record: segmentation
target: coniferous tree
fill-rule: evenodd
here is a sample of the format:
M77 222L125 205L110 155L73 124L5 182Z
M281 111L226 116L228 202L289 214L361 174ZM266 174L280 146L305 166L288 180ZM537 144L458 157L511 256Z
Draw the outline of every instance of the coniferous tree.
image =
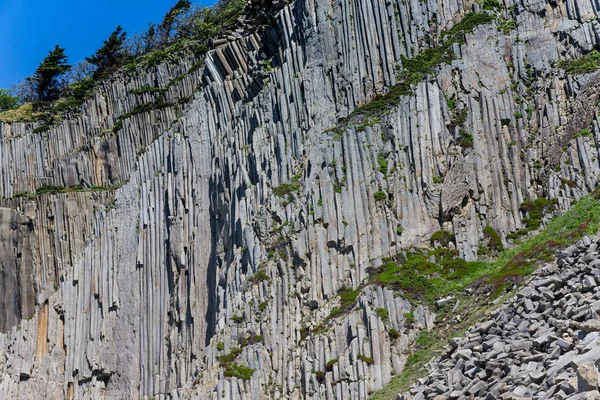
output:
M67 57L64 53L64 49L57 45L42 62L32 76L26 79L31 82L38 102L50 102L58 99L60 95L62 88L60 77L70 70L71 66L67 64Z
M86 58L86 61L96 67L93 75L95 79L101 79L110 75L120 68L124 63L127 55L124 49L124 43L126 39L126 34L120 24L116 29L104 43L103 45L93 56Z
M176 21L179 16L191 9L191 2L188 0L178 0L178 2L167 12L158 28L159 33L160 37L160 45L163 46L167 45L171 37L172 32Z
M156 25L152 23L150 23L147 31L144 35L143 37L144 49L144 53L149 53L152 49L156 47Z

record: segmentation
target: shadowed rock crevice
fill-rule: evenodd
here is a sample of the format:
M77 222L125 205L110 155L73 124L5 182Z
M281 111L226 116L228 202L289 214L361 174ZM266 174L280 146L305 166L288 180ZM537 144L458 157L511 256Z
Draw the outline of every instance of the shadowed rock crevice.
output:
M20 320L32 317L35 311L36 291L34 280L34 269L33 250L31 246L32 237L34 233L33 221L24 214L5 208L0 208L0 311L0 332L4 332L18 324Z

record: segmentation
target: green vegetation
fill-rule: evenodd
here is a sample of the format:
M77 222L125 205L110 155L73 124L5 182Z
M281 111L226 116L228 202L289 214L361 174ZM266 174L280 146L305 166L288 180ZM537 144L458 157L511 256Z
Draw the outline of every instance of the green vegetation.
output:
M242 348L244 348L251 345L262 342L263 340L263 336L261 335L253 335L245 337L239 339L239 343Z
M398 255L396 260L386 259L382 266L373 271L369 279L369 283L384 286L394 290L402 291L404 296L415 301L432 304L435 298L443 295L456 285L450 282L459 282L484 267L483 263L477 262L467 262L461 258L457 257L457 251L444 248L430 250L422 250L414 249L403 255ZM415 316L405 315L407 319Z
M260 303L259 303L258 307L260 311L265 311L268 306L268 301L264 301Z
M280 234L268 249L268 255L270 259L274 259L277 254L281 259L286 259L288 254L288 248L290 244L290 239L284 235Z
M437 334L436 332L424 330L419 333L415 343L415 347L412 353L408 358L405 366L401 374L393 378L391 382L384 388L375 393L370 399L373 400L390 400L397 394L408 389L411 383L418 378L419 374L425 373L424 365L434 356L435 351L442 347L437 343L444 343Z
M500 235L488 224L483 230L484 238L487 242L487 244L482 244L479 249L478 254L483 255L496 254L504 249Z
M250 380L255 370L249 367L235 363L227 366L223 374L227 377L235 377L243 380L244 381Z
M541 224L542 217L546 214L556 209L557 203L557 199L553 199L549 200L544 198L539 198L532 201L526 201L522 203L520 207L520 211L528 216L522 220L524 222L528 231L534 230L539 228Z
M600 54L597 50L593 50L582 57L572 60L563 60L559 61L559 67L563 69L567 74L574 75L584 74L596 71L596 70L600 69Z
M65 193L68 189L62 186L50 185L43 185L36 189L36 193L37 195L50 194L54 194ZM78 191L80 188L78 185L76 188Z
M298 174L293 176L290 182L283 183L272 190L274 194L279 197L284 197L287 195L298 191L301 187L298 181L301 179L302 174Z
M0 121L9 122L34 122L40 119L42 114L34 111L32 103L25 103L15 108L0 112Z
M156 34L156 39L159 44L164 44L169 42L173 31L177 22L178 17L184 14L189 11L192 5L189 0L178 0L176 4L172 6L169 10L165 15L162 21L158 27L157 31L152 27L151 31L152 36Z
M258 283L269 280L269 276L265 272L264 268L259 268L252 276L248 278L248 281L252 283Z
M19 103L19 98L11 95L8 91L4 89L0 89L0 112L2 112L12 110L18 107Z
M439 230L432 234L431 239L430 237L430 242L432 246L437 242L442 246L447 248L451 241L455 243L455 235L453 232L445 230Z
M83 62L73 66L68 65L64 49L57 45L40 65L34 74L23 83L16 86L11 96L0 99L0 120L8 122L41 122L34 132L39 133L47 130L57 124L69 114L79 112L84 101L90 97L97 82L104 80L121 70L130 71L140 68L148 69L176 55L192 54L199 59L208 51L214 40L234 28L243 12L245 5L245 0L226 0L210 8L197 6L186 0L180 0L169 11L158 26L152 24L146 33L128 38L120 26L116 29L97 51ZM115 131L121 129L122 121L133 114L161 108L166 104L164 97L160 96L155 102L120 118L115 127ZM186 74L192 73L203 65L202 58ZM177 101L181 104L187 102L190 98L183 98ZM23 104L17 112L11 112L18 104ZM184 78L185 74L171 81L174 83ZM15 104L14 97L18 99Z
M325 379L325 372L321 371L311 371L315 374L316 378L319 383L323 383Z
M334 188L333 188L335 193L341 193L346 184L346 178L344 175L343 179L338 182L334 184Z
M543 168L544 166L544 165L542 161L538 161L534 162L534 168L539 169Z
M92 65L95 69L93 73L93 79L97 80L105 78L115 73L124 63L127 57L127 54L123 47L126 39L126 34L120 24L105 42L104 40L103 46L93 55L85 60Z
M382 114L390 107L398 104L400 97L412 93L412 86L423 81L427 75L432 75L439 66L450 63L455 57L451 47L455 43L464 43L466 34L472 33L477 26L487 24L494 20L494 16L485 12L467 14L449 30L441 33L440 38L442 39L438 47L426 49L410 59L402 58L402 68L398 74L399 83L393 86L383 95L378 96L370 102L354 110L349 119Z
M434 343L439 340L439 337L433 332L425 330L425 331L420 332L419 336L416 339L415 344L418 350L419 349L426 348L430 346Z
M589 128L585 128L581 130L575 135L575 138L582 137L591 137L592 135L592 133L590 129Z
M284 183L280 185L273 189L273 193L277 196L279 197L283 197L291 193L298 191L300 188L300 184L296 182L291 182L289 183Z
M447 105L450 110L455 110L457 106L457 102L456 99L451 98L447 100Z
M65 76L73 67L67 63L67 57L64 49L57 45L40 64L32 76L26 79L25 86L25 94L20 94L19 103L31 102L31 110L36 113L22 114L23 118L22 122L28 122L34 118L42 123L33 132L38 133L49 129L69 112L76 108L80 107L84 97L89 96L90 84L94 83L84 77L70 84Z
M67 187L56 185L42 185L36 189L35 193L27 192L20 192L13 195L13 198L25 198L29 200L35 200L39 196L48 194L53 195L64 193L82 192L93 191L104 191L115 190L117 186L106 187L102 186L93 186L89 188L85 188L80 185L75 185Z
M498 21L497 29L501 31L505 34L509 34L511 30L515 30L517 26L515 21L511 19L505 19L503 18Z
M374 360L371 358L367 357L363 355L359 355L358 354L357 359L364 362L369 365L373 365L374 364Z
M378 316L384 321L387 321L389 317L389 313L387 309L385 308L376 308L375 311Z
M217 357L221 367L225 369L224 376L231 377L236 377L241 379L245 381L250 379L254 371L254 369L235 363L236 358L242 353L242 348L236 347L231 349L230 353Z
M577 187L577 183L575 181L568 179L560 178L562 184L567 186L571 188L573 188Z
M218 356L217 359L223 367L223 365L225 365L233 363L242 352L242 349L239 347L235 347L231 349L230 353L226 354L227 355Z
M340 298L340 305L338 308L334 308L329 315L328 319L335 318L347 314L355 306L357 298L359 294L362 289L362 286L354 290L347 287L343 287L338 290L338 295Z
M503 7L501 3L497 0L483 0L481 4L482 8L485 10L495 11L496 10L501 10Z
M224 32L231 30L235 27L238 19L243 13L245 5L245 0L233 0L221 2L213 7L195 7L187 0L180 0L164 17L162 22L157 26L151 25L149 29L135 44L137 50L133 57L125 67L125 70L130 71L140 68L149 69L179 53L193 53L200 57L209 50L213 40L222 36Z
M34 108L41 109L45 103L57 100L61 93L61 83L59 77L71 69L71 66L67 64L67 57L64 52L66 50L57 45L55 47L37 68L32 77L26 79L32 84L32 88L38 98L34 104Z
M468 115L468 109L467 107L463 107L458 113L455 109L453 115L454 117L450 124L451 127L463 126L465 123L467 119Z
M38 196L34 193L32 193L27 191L23 191L25 192L21 192L14 194L12 198L23 198L29 200L35 200L37 197Z
M356 304L358 296L364 287L360 286L353 290L347 287L341 287L338 291L338 295L340 299L340 306L332 309L329 316L326 317L324 321L313 329L312 331L305 327L300 330L301 341L302 340L311 333L316 335L326 329L331 320L347 314L353 309Z
M331 371L334 365L338 362L339 358L334 358L336 359L329 360L326 364L326 371Z
M123 121L136 115L142 114L154 110L158 110L166 108L175 106L175 104L170 102L166 102L161 98L153 102L142 104L138 104L134 107L132 111L123 114L118 117L117 123L113 127L113 133L121 129Z
M376 201L381 202L386 201L388 197L386 193L382 191L378 191L374 193L374 197Z
M535 236L521 242L517 242L513 248L503 250L498 243L499 235L490 227L484 228L484 234L498 254L496 259L486 262L467 262L457 257L456 251L445 248L422 250L414 249L403 255L397 255L395 259L388 258L380 268L369 268L371 275L366 284L377 284L401 291L411 301L432 303L434 299L453 294L460 300L459 307L451 314L461 316L459 323L442 324L449 315L449 309L441 308L439 312L442 323L438 322L434 331L421 331L415 343L415 351L409 358L402 374L393 378L389 385L372 395L371 400L390 400L398 393L408 390L410 384L427 373L425 365L446 343L447 338L459 336L488 310L497 306L488 300L509 295L506 291L532 272L542 263L552 260L557 251L574 243L585 234L592 234L600 230L600 185L591 196L580 199L570 210L555 218ZM538 199L524 204L525 211L536 216L555 205L553 200ZM346 304L354 304L356 297L349 289L344 289ZM403 314L409 325L414 322L414 313ZM389 333L391 340L400 337L400 333L390 328ZM473 288L476 294L469 296L464 294L467 287ZM449 240L451 234L446 232L435 235ZM305 338L309 331L304 328L300 336ZM484 293L492 293L491 297ZM365 357L363 361L371 360Z
M386 175L388 170L388 162L387 160L382 153L379 153L377 157L379 168L380 172L384 175Z
M460 301L460 305L451 315L461 315L460 323L451 323L446 325L438 321L434 332L422 331L415 343L416 347L401 374L393 378L387 386L373 395L370 400L391 400L398 393L408 390L411 383L428 373L424 365L446 344L447 339L461 335L483 315L497 305L489 302L490 297L478 294L491 290L492 299L502 295L508 297L512 295L506 291L532 272L542 263L551 261L555 256L556 252L576 242L585 234L593 234L600 230L600 200L593 197L600 197L600 186L591 197L581 198L570 210L555 218L537 235L518 244L514 248L502 250L494 261L477 264L481 266L472 268L459 280L440 280L428 277L434 296L441 297L454 293ZM475 289L475 295L471 296L462 295L467 285ZM442 322L448 312L442 308L440 318ZM539 201L538 205L544 202Z
M243 317L236 314L235 314L231 316L231 319L233 322L238 324L244 321L244 319Z
M146 85L139 89L135 90L131 90L130 93L138 95L141 95L147 93L162 93L166 90L161 88Z
M460 294L467 286L472 286L480 292L490 292L497 297L504 289L521 280L535 270L540 263L550 261L556 252L580 239L586 233L594 233L600 229L600 201L587 197L579 200L572 209L554 219L537 235L509 249L500 249L499 236L490 229L484 230L498 255L496 259L484 262L469 262L457 257L457 252L443 247L436 249L416 249L397 255L394 259L388 258L380 268L370 270L369 283L382 285L395 290L401 290L408 299L432 304L434 299L447 296ZM524 204L530 215L539 216L541 212L555 206L554 200L539 199ZM448 238L450 233L441 233L435 236Z
M466 130L461 128L460 130L459 128L459 145L464 148L469 148L473 147L473 141L474 139L472 133L471 133Z
M216 349L219 351L223 351L224 349L224 343L221 341L219 341L216 345Z

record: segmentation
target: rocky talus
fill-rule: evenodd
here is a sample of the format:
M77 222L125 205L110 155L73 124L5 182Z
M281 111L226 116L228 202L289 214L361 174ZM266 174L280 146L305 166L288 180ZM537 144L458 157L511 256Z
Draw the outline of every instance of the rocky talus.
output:
M429 362L430 374L412 387L410 393L396 396L397 400L448 399L600 399L599 385L600 349L600 237L585 237L583 241L566 249L559 254L557 262L539 269L529 284L519 291L515 298L491 313L486 321L478 324L466 332L465 336L453 338L441 356Z
M454 0L297 0L289 3L253 2L261 29L241 25L217 40L208 54L176 53L163 62L123 72L100 84L78 113L41 133L37 123L0 123L0 398L135 399L366 399L404 369L411 342L419 329L430 328L436 317L430 309L412 304L393 290L369 284L369 270L410 247L427 247L433 234L441 230L454 233L450 248L467 261L479 258L486 231L493 230L505 247L533 221L522 203L544 197L559 211L595 189L600 179L598 73L566 74L559 61L576 60L600 45L598 2L589 0L481 2ZM444 62L417 77L406 91L394 91L404 64L452 36ZM82 185L87 191L32 195L43 185ZM353 293L352 302L341 299L340 293ZM449 35L456 25L466 33Z

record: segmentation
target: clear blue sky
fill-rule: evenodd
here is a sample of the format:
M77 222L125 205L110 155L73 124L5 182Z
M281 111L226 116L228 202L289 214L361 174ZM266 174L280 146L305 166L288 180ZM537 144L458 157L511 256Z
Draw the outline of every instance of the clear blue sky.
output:
M145 31L149 22L159 23L164 15L178 0L0 0L0 88L7 88L32 74L39 64L56 44L65 48L71 65L82 60L96 51L120 23L128 34ZM213 4L212 0L193 1L207 6Z

